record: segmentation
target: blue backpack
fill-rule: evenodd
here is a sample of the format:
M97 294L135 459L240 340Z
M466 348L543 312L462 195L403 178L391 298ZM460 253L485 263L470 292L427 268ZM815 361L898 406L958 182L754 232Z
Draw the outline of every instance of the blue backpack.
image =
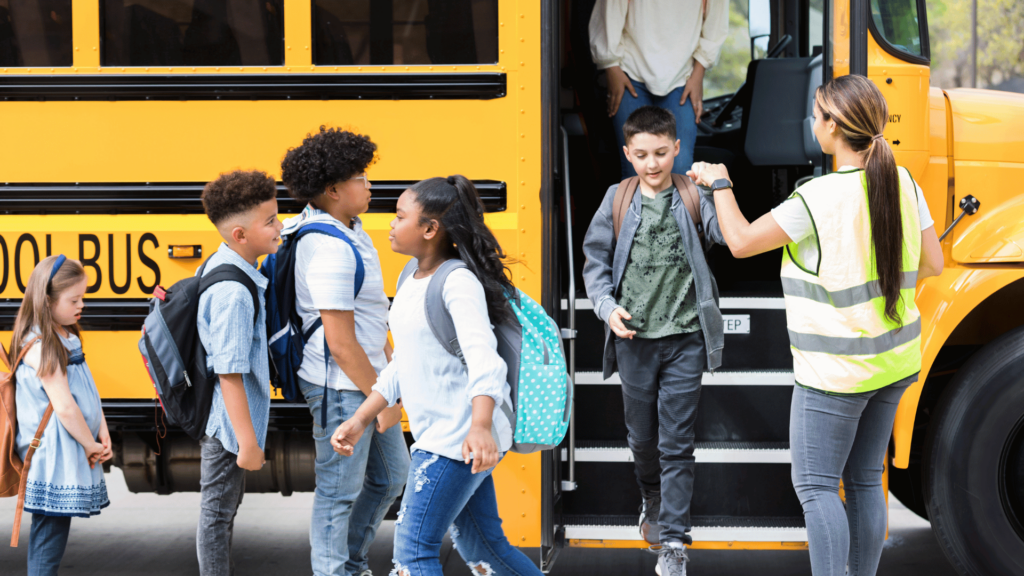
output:
M357 297L363 284L365 269L360 253L351 239L335 226L329 223L313 222L302 225L296 232L284 237L277 253L267 255L259 271L270 281L265 293L267 316L268 343L272 383L288 402L305 402L298 383L297 373L302 363L305 345L314 332L323 324L319 317L303 332L302 321L296 308L295 276L296 250L299 241L309 233L319 233L343 240L352 248L356 262L353 298ZM324 335L325 374L331 354ZM321 422L326 425L327 400L326 394L322 403Z
M511 389L511 406L502 403L501 410L509 420L513 433L512 452L524 454L557 447L565 436L571 415L573 383L569 377L558 326L542 307L517 288L516 293L509 296L509 305L516 319L494 326L498 353L507 364L507 381ZM445 349L465 363L451 314L446 307L443 298L443 284L452 271L467 267L463 260L452 259L442 263L429 282L424 302L426 315L432 332ZM398 287L417 270L418 262L413 258L399 276Z

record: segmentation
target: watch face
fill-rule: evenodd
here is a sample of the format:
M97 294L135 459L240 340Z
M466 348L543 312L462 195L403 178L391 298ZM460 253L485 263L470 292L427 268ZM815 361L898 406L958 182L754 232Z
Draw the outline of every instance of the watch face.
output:
M723 178L714 181L712 187L715 191L716 190L727 188L731 188L733 186L729 180Z

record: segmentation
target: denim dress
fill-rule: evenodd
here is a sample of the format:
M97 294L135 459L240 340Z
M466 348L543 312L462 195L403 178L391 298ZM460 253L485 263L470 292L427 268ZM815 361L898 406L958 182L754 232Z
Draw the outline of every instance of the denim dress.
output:
M64 427L55 413L50 419L43 433L41 444L34 454L28 474L24 511L48 516L87 517L96 514L109 503L102 467L99 463L91 469L83 447ZM16 368L17 444L19 456L24 460L29 445L41 421L49 400L35 369L23 362ZM80 339L72 333L66 338L61 336L61 341L68 351L67 379L73 397L80 409L93 437L98 436L102 421L100 397L85 359Z

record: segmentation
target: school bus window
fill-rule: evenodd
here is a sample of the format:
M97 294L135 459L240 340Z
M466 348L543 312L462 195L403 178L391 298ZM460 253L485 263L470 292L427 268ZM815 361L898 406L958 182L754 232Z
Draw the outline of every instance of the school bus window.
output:
M342 0L316 0L313 13L314 63L320 65L370 65L475 64L496 63L498 59L498 0Z
M73 52L72 47L72 0L0 0L0 67L18 67L45 66L64 67L72 65Z
M915 56L923 56L917 0L871 0L871 9L873 21L878 32L882 35L884 40L897 49Z
M805 55L812 56L822 52L823 42L823 31L824 23L823 19L824 7L824 0L810 0L808 7L808 16L807 20L808 28L808 44Z
M101 63L106 66L278 66L284 64L283 13L283 0L103 0L101 4L102 40Z

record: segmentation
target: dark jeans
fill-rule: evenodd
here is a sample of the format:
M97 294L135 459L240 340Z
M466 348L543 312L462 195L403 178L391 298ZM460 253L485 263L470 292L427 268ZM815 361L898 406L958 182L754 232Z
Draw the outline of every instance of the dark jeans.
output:
M38 514L33 514L32 519L27 562L27 576L54 576L58 575L58 569L66 548L70 529L71 517L49 516Z
M201 576L227 576L233 574L234 568L231 558L231 544L234 520L243 497L245 470L237 466L237 455L226 450L217 438L207 436L200 440L201 454L201 509L196 541L199 566Z
M641 491L646 494L661 492L659 523L662 527L661 542L679 541L690 545L690 506L694 481L694 427L701 388L701 379L706 363L705 342L701 331L655 339L616 339L616 354L622 386L629 445L633 453L637 478Z
M812 573L816 576L874 576L879 563L887 527L887 507L882 482L885 454L892 431L895 414L901 397L916 376L875 391L845 395L833 395L800 386L795 387L792 402L790 428L793 484L803 507L808 536ZM846 501L845 506L837 493L842 478Z

